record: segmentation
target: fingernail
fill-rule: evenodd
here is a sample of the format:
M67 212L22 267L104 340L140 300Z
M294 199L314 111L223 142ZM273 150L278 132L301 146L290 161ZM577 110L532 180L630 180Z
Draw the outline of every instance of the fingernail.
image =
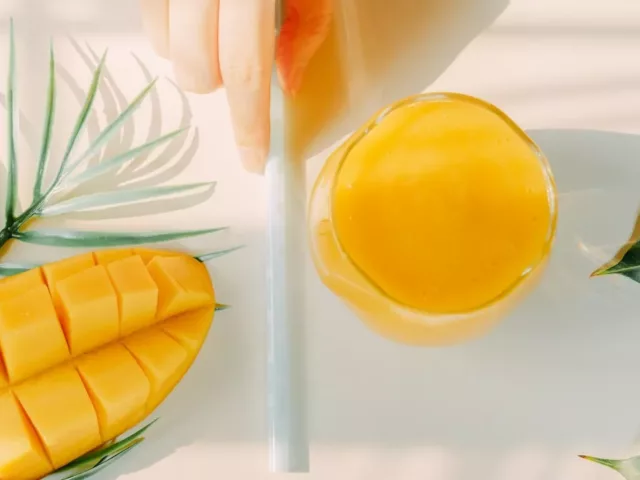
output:
M266 154L262 153L259 149L250 147L239 147L240 158L245 169L251 173L255 173L260 175L264 175L266 160Z

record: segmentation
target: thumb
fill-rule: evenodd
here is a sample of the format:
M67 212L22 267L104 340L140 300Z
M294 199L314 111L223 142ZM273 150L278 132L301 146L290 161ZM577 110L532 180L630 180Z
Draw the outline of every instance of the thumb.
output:
M333 11L333 0L286 0L286 6L285 19L279 35L276 54L276 59L280 84L287 93L294 94L300 89L306 67L329 33Z

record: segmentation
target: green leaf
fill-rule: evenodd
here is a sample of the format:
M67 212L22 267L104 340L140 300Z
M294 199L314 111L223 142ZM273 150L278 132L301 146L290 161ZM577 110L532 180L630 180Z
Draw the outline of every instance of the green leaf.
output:
M226 304L224 304L216 303L215 307L215 311L223 311L231 308L231 306Z
M79 196L59 203L44 207L40 212L41 216L51 216L100 208L106 208L143 201L155 200L159 199L180 193L188 192L214 186L216 182L206 182L171 186L160 186L135 189L119 189L109 192L103 192Z
M592 273L591 276L600 276L617 274L625 276L635 281L640 283L640 242L634 242L627 250L618 261L611 265L600 268Z
M80 112L71 136L68 142L60 167L59 171L53 186L55 186L62 177L76 142L86 122L88 116L94 103L103 68L106 60L107 51L105 50L99 64L94 72L85 102Z
M40 198L42 192L42 185L46 169L47 161L49 154L53 121L55 114L55 99L56 95L55 70L55 59L53 45L51 42L50 47L49 72L49 80L47 92L47 98L44 127L40 154L33 192L34 199Z
M104 231L100 232L88 231L58 230L35 230L15 233L14 238L26 243L59 247L92 247L111 247L163 242L197 236L224 230L229 227L179 231L139 232L112 232Z
M625 459L618 460L601 458L584 455L579 455L579 457L599 464L607 467L619 473L627 480L640 480L640 456L637 456Z
M54 473L56 478L67 480L78 480L93 475L139 444L145 439L141 436L159 419L154 419L150 423L123 439L109 444L102 448L88 453L68 464ZM50 480L55 480L49 476Z
M7 145L8 167L6 195L5 214L7 225L10 225L15 220L15 209L17 198L17 163L15 143L16 130L15 125L15 55L15 44L13 20L11 17L10 22L9 57L9 66L6 98L7 104L7 124L8 132Z
M244 246L237 246L230 248L211 252L195 256L193 257L197 260L203 263L208 261L228 254L238 250L244 248Z
M34 268L38 265L21 264L13 263L0 263L0 276L10 276L25 272Z
M143 144L128 151L117 155L107 160L76 175L70 177L69 183L78 184L91 180L110 171L117 169L128 161L143 153L148 150L152 149L172 139L184 131L188 130L188 127L176 130L147 143Z
M120 452L125 447L129 445L134 441L138 439L154 424L159 420L156 418L145 426L126 437L109 445L102 449L90 452L72 462L63 468L61 471L63 471L79 467L93 460L101 460L105 457Z
M125 110L94 139L87 150L72 164L66 169L65 175L72 173L83 161L92 155L97 151L107 142L108 142L112 135L116 133L118 128L127 120L138 107L157 82L157 77L145 87L130 103Z
M84 480L98 473L131 451L131 450L144 441L144 438L139 438L117 453L100 461L91 468L82 472L64 478L63 480Z

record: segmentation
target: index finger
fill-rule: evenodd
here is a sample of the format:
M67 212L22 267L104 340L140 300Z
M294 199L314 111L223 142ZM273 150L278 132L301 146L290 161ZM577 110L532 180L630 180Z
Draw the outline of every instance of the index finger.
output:
M227 93L236 140L244 166L251 172L263 173L269 148L270 128L269 114L271 73L274 56L275 36L275 0L220 0L219 23L219 57L221 74Z

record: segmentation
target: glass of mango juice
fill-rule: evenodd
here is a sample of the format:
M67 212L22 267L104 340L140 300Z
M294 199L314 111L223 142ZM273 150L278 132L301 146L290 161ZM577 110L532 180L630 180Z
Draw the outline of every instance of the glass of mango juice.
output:
M548 161L532 140L505 113L480 99L456 93L427 93L403 99L378 113L329 156L312 190L308 217L311 253L317 271L324 284L339 297L373 330L391 340L412 345L444 345L462 342L486 333L537 285L547 263L555 235L557 219L557 191Z

